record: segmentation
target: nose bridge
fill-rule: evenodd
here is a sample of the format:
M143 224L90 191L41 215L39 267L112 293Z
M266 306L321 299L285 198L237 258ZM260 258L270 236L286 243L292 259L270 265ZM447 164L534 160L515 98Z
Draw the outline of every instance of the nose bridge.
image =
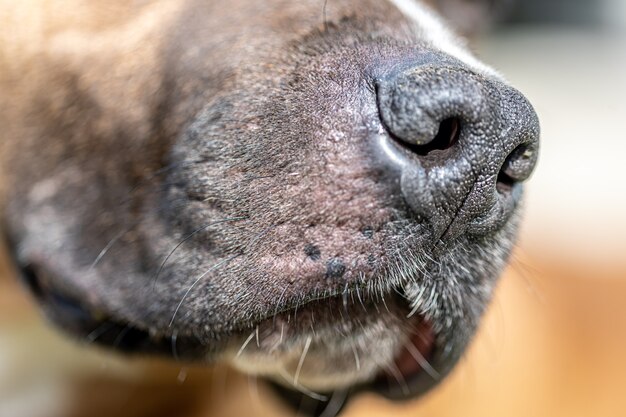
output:
M486 233L505 222L520 192L518 183L528 178L536 162L539 130L536 115L528 101L516 90L500 81L491 79L459 66L430 64L396 74L381 81L377 90L380 115L387 132L404 157L401 176L401 187L404 198L415 213L428 220L435 236L451 238L468 230L478 233Z

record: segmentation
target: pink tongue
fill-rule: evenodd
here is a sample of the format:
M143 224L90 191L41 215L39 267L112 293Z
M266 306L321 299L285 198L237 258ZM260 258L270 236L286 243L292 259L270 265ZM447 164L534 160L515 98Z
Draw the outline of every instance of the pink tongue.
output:
M434 346L434 335L431 327L426 321L420 321L415 327L415 331L411 336L407 343L395 360L395 365L404 378L408 380L424 369L429 373L435 372L428 363L429 358Z

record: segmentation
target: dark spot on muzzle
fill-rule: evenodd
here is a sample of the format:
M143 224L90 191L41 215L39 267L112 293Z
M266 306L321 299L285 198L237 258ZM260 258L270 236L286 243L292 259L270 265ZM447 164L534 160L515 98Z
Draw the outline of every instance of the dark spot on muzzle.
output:
M340 278L344 275L346 268L344 264L340 259L336 258L332 258L327 262L326 278L336 279Z
M306 256L310 258L311 260L315 261L319 260L321 256L321 252L319 248L316 246L312 244L306 244L304 248L304 252Z
M389 74L378 81L377 94L379 113L387 134L379 140L379 148L391 161L400 178L401 193L413 212L430 226L435 240L450 240L463 233L486 234L498 229L508 220L520 197L521 189L517 185L529 177L537 161L539 130L538 119L531 105L518 91L492 78L477 74L464 67L433 63Z

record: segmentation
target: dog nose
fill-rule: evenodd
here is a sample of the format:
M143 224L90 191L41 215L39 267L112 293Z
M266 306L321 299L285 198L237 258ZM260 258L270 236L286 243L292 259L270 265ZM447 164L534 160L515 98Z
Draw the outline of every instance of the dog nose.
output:
M379 137L381 150L390 156L394 168L400 172L400 190L411 211L431 227L434 238L444 240L451 239L463 233L487 234L500 228L510 217L521 196L521 183L529 177L537 161L539 138L539 124L536 114L528 100L515 89L494 78L475 73L461 66L430 64L385 76L377 82L377 95L379 114L386 132Z

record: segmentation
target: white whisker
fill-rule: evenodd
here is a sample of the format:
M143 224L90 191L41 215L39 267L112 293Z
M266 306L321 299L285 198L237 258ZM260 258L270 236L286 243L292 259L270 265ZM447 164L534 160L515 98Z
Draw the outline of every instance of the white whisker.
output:
M284 380L288 381L291 386L296 390L301 393L313 399L320 401L327 401L328 397L310 390L302 385L293 384L293 380L292 379L284 368L279 368L278 370L280 375Z
M409 341L405 346L411 355L425 372L434 379L437 380L440 378L439 372L435 370L425 358L413 344Z
M239 357L243 352L247 346L253 338L255 334L254 330L245 341L244 341L237 354L236 357Z
M197 283L209 273L225 263L240 255L236 254L214 265L198 277L187 290L181 299L176 308L169 323L168 327L171 327L180 308L191 291L197 284Z
M396 380L400 386L404 394L408 396L410 394L410 390L404 377L396 365L392 363L388 366L387 367L388 370Z
M309 336L307 339L297 367L295 375L293 384L298 386L298 381L303 364L311 344L312 340L312 336Z
M351 346L353 353L356 365L357 372L358 371L360 371L360 359L355 345L354 342Z

